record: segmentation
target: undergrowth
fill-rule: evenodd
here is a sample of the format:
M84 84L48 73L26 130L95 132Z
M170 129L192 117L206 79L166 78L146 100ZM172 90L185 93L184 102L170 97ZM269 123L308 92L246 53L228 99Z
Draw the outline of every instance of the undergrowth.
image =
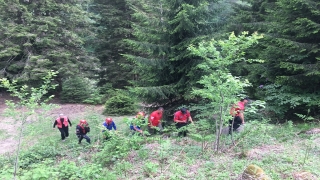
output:
M18 174L19 179L106 179L110 180L125 179L219 179L238 179L249 164L255 164L261 167L271 179L291 179L294 172L307 171L320 178L320 156L319 135L307 135L300 132L320 125L309 123L296 125L289 121L284 124L271 125L265 120L248 122L245 126L245 131L239 134L234 134L234 145L229 136L223 136L222 141L223 146L220 152L214 152L214 134L207 134L202 132L197 135L190 133L187 138L176 137L173 132L168 132L170 137L160 135L144 136L130 132L128 126L124 121L125 117L113 117L119 130L115 132L110 132L112 139L104 140L101 132L103 129L102 124L105 117L89 112L83 117L75 118L73 122L74 126L70 128L70 136L65 142L61 142L58 131L52 131L51 122L34 126L38 132L36 135L32 133L26 136L26 142L20 156L20 162ZM92 130L88 135L92 140L92 144L82 143L81 145L77 144L77 138L74 133L75 125L80 118L86 118ZM8 154L0 158L0 178L5 179L12 179L13 163L13 158ZM37 138L36 142L31 139ZM30 142L34 143L30 147Z

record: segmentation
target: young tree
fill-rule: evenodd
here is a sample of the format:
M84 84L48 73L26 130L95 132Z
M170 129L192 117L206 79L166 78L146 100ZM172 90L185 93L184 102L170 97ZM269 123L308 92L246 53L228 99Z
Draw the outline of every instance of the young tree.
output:
M50 89L54 89L57 85L52 85L51 82L58 73L51 71L46 74L43 78L43 84L38 88L28 87L26 84L21 87L17 86L17 81L13 81L11 82L7 79L0 79L1 86L5 88L10 92L12 96L16 97L20 100L18 102L14 102L9 100L6 101L6 105L9 107L5 110L5 115L11 117L15 120L18 125L20 130L18 136L18 142L14 164L14 179L16 179L19 161L19 156L24 130L30 117L33 117L33 119L36 119L37 114L35 111L38 109L46 110L50 110L51 104L46 104L47 101L51 99L54 96L44 97Z
M233 104L239 99L238 96L244 93L244 88L249 86L250 84L248 80L233 76L230 72L228 68L230 65L234 65L238 62L245 61L258 61L260 60L246 59L244 58L246 49L257 43L262 36L255 34L248 36L245 31L242 35L236 36L232 33L227 40L212 40L208 42L201 42L198 47L191 46L190 49L192 53L205 59L204 61L196 67L208 73L208 75L203 75L198 83L203 86L200 88L194 88L192 92L194 95L202 98L208 101L208 102L212 108L211 113L219 116L215 121L216 129L216 140L214 149L218 152L219 147L221 132L223 125L230 117L229 111L232 104Z

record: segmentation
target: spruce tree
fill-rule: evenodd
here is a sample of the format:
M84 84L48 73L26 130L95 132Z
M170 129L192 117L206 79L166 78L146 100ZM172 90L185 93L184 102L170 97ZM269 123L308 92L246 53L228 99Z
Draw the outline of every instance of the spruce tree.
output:
M257 83L255 87L256 92L263 91L265 100L267 100L272 110L281 114L286 113L290 115L294 112L302 113L317 112L317 107L319 103L319 96L318 92L320 79L320 71L319 67L320 51L319 39L320 35L320 2L315 0L306 1L302 0L279 0L271 1L267 0L251 1L247 0L247 4L243 4L236 12L240 15L236 20L241 23L233 27L240 27L239 29L244 30L257 31L266 35L260 44L251 50L251 56L255 56L255 58L264 59L266 63L257 66L245 65L245 69L254 68L252 72L247 71L247 75ZM260 85L264 85L263 89L256 88ZM250 15L245 17L243 14Z
M125 0L94 0L94 9L95 13L99 14L100 18L98 22L98 38L96 50L97 57L99 58L101 65L100 80L99 85L103 86L107 83L111 84L113 88L123 88L129 84L129 82L133 77L131 73L131 64L121 55L129 52L129 50L124 43L122 39L131 38L131 27L130 23L131 17L131 10L127 4Z
M38 1L28 0L21 1L17 0L0 0L0 16L1 20L0 35L1 39L0 52L0 61L1 75L11 78L19 78L26 81L33 82L37 82L50 70L54 70L60 72L56 78L61 82L62 79L71 75L83 74L87 74L93 70L97 70L96 59L93 55L85 49L85 37L94 36L90 28L93 22L88 12L82 8L86 5L86 1L74 0L67 0L63 1L55 0L42 0Z
M188 48L191 44L196 44L204 40L210 39L223 27L224 23L218 16L223 10L223 5L214 0L172 0L143 0L141 1L130 1L132 9L134 10L133 31L136 40L126 40L135 52L131 54L124 55L135 64L134 68L134 72L138 74L138 78L134 83L133 91L139 95L143 101L159 105L180 104L190 101L193 97L191 93L193 87L203 73L195 67L203 60L191 54Z

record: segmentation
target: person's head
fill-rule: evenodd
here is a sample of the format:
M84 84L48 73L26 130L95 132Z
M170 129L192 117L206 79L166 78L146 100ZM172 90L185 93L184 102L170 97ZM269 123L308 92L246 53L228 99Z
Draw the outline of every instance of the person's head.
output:
M247 104L248 103L250 99L247 97L240 100L240 101L244 103L245 104Z
M136 116L137 119L141 119L145 117L145 116L144 112L138 112Z
M65 115L61 113L60 115L59 113L59 117L63 117Z
M106 118L105 121L107 124L111 124L113 120L111 119L113 118Z
M187 109L183 107L183 108L180 109L180 110L182 114L186 114L187 113Z
M163 107L159 107L157 111L162 113L164 110L164 108Z
M88 124L86 120L80 120L80 121L79 125L83 127L87 126Z

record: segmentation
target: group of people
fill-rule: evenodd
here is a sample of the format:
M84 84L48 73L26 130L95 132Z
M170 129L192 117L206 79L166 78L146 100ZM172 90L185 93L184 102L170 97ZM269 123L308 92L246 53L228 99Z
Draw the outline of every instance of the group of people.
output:
M58 118L55 121L53 125L53 127L54 129L56 125L57 126L61 134L61 140L64 141L65 141L65 139L69 137L69 125L72 126L71 122L69 118L63 114L60 114ZM79 124L76 127L76 134L79 140L78 143L81 144L82 139L86 139L87 142L90 143L90 139L87 135L88 132L90 132L90 128L89 125L86 120L80 120Z
M245 106L249 100L248 98L244 98L237 103L232 106L230 110L230 114L233 118L229 122L229 135L234 131L239 132L243 130L244 120L244 114ZM177 129L183 128L183 130L179 130L178 136L182 136L186 137L187 133L186 129L184 128L189 122L193 124L193 121L190 112L185 108L181 108L179 111L175 112L173 120ZM162 132L163 128L161 122L164 110L161 106L160 108L150 114L148 118L148 132L151 134L155 134L157 130ZM61 140L64 141L69 135L69 125L72 126L71 122L69 118L63 114L60 114L58 118L54 121L53 128L57 126L61 134ZM90 132L90 127L86 120L80 120L79 124L76 127L76 134L78 138L78 143L81 144L81 142L84 138L90 144L90 139L87 135L88 132ZM144 112L138 112L135 117L134 121L131 122L130 127L131 131L137 132L143 135L144 133L141 126L144 122L146 115ZM102 125L107 129L102 131L105 135L105 139L109 139L108 132L113 129L117 130L116 125L112 118L108 117Z
M56 125L57 126L61 134L61 140L64 141L69 135L69 125L72 126L71 122L69 118L63 114L60 114L58 118L55 121L53 125L53 127L54 129ZM91 131L88 123L86 120L80 120L78 125L76 127L76 134L78 138L78 144L81 144L81 142L84 138L89 144L91 141L88 135L86 134ZM112 129L116 130L117 129L115 124L112 118L106 118L104 123L102 125L108 130L112 130ZM104 138L108 139L108 135ZM105 130L101 131L104 132L105 132Z
M148 130L149 134L155 134L157 130L158 131L162 132L163 129L161 121L162 119L164 109L161 107L154 111L149 115L148 120ZM180 110L174 113L174 118L173 120L176 124L176 128L179 129L187 125L189 121L190 122L193 123L192 118L189 111L185 108L181 108ZM141 128L139 124L143 123L143 122L145 118L145 113L143 112L139 112L136 116L134 122L130 125L130 129L138 132L143 135L143 131ZM180 132L179 131L179 136L183 134L185 137L187 132L185 130Z

